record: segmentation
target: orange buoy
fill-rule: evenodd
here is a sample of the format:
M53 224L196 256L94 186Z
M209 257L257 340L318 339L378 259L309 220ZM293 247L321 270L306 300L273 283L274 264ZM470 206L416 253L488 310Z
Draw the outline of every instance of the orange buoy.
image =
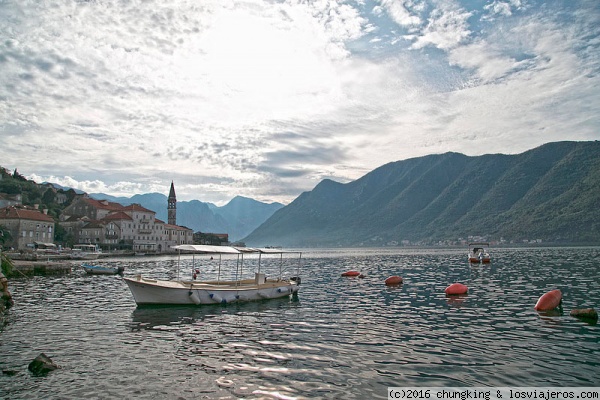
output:
M534 307L535 311L545 311L552 310L556 308L560 305L562 298L562 294L560 290L556 289L548 292L541 296Z
M385 281L385 285L397 285L403 283L403 281L402 277L398 276L389 276Z
M453 283L445 289L445 293L448 295L456 295L465 294L468 292L468 288L466 285L459 283Z
M358 271L350 270L352 271L348 271L341 274L341 276L349 277L353 277L361 275L362 274Z

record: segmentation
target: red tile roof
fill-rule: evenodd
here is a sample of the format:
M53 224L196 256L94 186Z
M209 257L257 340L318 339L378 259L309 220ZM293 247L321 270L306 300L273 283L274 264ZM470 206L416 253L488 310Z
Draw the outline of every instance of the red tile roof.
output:
M191 230L191 229L184 226L175 225L169 224L165 224L165 229L178 230L182 231L187 230Z
M132 219L129 215L124 212L121 211L115 212L109 214L101 220L105 221L124 220L132 220Z
M98 209L102 209L114 211L119 211L125 209L123 208L125 207L118 203L110 202L106 200L97 200L92 198L86 197L85 196L82 200L94 207Z
M121 206L123 207L122 210L125 211L132 211L147 212L155 214L155 212L146 208L145 208L139 204L135 203L127 206Z
M104 226L103 222L102 221L94 220L92 221L91 221L81 228L82 229L94 229L103 228Z
M11 206L0 209L0 219L18 219L31 220L45 222L50 222L54 223L54 219L38 210L32 209L18 208L14 206Z

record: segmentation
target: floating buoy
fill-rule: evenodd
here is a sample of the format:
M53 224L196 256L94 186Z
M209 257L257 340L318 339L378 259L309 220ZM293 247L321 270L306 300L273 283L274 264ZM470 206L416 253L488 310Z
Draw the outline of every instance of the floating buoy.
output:
M350 270L352 271L348 271L341 274L341 276L349 277L353 277L361 275L362 274L358 271Z
M389 276L385 281L385 285L397 285L403 283L403 281L402 277L398 276Z
M595 309L591 308L587 308L589 309L575 309L571 310L570 315L577 318L593 320L597 320L598 318L598 314Z
M458 295L465 294L468 292L468 288L466 285L459 283L453 283L445 289L445 293L448 295Z
M218 303L222 303L224 299L217 294L213 293L209 295L212 300Z
M560 305L562 298L562 294L560 290L556 289L548 292L541 296L538 300L534 307L535 311L547 311L552 310L556 308Z

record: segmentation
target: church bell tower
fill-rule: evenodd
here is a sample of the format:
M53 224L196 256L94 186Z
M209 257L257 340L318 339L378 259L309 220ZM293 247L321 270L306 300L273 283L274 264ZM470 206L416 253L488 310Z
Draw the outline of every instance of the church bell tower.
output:
M176 201L177 203L174 186L173 182L171 182L170 193L169 191L168 202L168 224L173 225L177 225L176 222Z

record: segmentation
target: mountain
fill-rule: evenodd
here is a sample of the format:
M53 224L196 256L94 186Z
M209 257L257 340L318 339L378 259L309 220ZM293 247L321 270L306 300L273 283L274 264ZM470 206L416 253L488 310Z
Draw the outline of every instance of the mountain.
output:
M232 240L238 240L246 236L259 226L278 210L284 206L280 203L264 203L248 198L240 196L236 196L228 203L224 206L215 208L214 212L224 218L228 225L230 236L236 238Z
M476 236L494 240L518 241L540 239L544 241L570 243L599 243L600 237L600 141L588 142L563 142L551 143L517 155L495 154L471 157L456 153L433 155L389 163L350 183L343 184L328 180L321 181L312 191L304 193L287 206L279 210L243 240L250 246L274 245L303 247L336 246L375 246L393 242L431 243L441 240L454 240Z
M249 234L283 205L279 203L264 203L241 196L237 196L224 206L219 207L211 203L205 203L197 200L177 202L177 224L185 226L194 230L206 233L228 233L231 241L237 241ZM159 193L139 194L129 197L116 197L101 193L90 194L91 197L99 200L104 199L124 205L136 203L156 213L156 218L168 222L167 207L167 196Z

